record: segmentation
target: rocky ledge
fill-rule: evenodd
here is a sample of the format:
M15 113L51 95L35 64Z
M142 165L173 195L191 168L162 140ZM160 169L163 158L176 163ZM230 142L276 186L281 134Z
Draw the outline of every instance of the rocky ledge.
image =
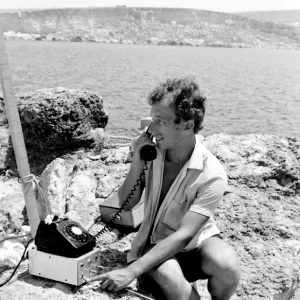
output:
M224 237L237 251L242 263L242 280L233 300L280 299L300 299L299 277L300 261L300 138L266 135L252 135L236 136L221 134L215 134L203 139L203 143L216 155L225 166L229 179L229 188L216 213L216 219ZM85 227L90 227L95 217L99 216L99 206L123 181L129 168L128 158L129 146L125 146L116 148L103 147L98 156L93 156L93 149L80 149L55 159L38 176L39 182L49 203L48 209L60 214L66 214L77 220ZM26 260L22 272L12 283L1 288L1 299L21 299L32 300L41 296L45 299L54 298L66 300L73 299L141 299L125 291L115 294L110 294L99 290L97 282L78 289L68 285L29 275L26 271ZM1 208L0 215L2 236L9 234L20 234L21 226L27 224L21 187L16 178L12 178L4 182L0 181L0 192ZM101 250L101 260L104 267L111 269L125 265L126 252L135 233L127 233L116 230L102 237L98 244ZM197 286L201 299L209 299L205 281L198 281ZM4 156L8 148L4 146L6 131L0 127L2 131L2 143L0 151ZM21 242L15 242L15 253L21 253L24 248ZM92 227L91 232L95 233L102 226L98 224ZM2 268L10 262L2 260ZM8 246L0 253L0 260ZM41 197L37 196L39 203L41 203Z

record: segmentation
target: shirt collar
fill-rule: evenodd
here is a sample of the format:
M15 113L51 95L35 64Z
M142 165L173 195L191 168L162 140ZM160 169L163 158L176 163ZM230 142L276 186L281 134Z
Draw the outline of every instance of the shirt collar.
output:
M196 141L194 149L192 154L190 158L187 162L184 167L188 169L196 169L200 171L204 170L203 169L204 163L207 157L205 149L200 140L200 136L195 135L195 139ZM162 151L158 149L158 152L157 161L163 162L163 161L165 157L165 150Z
M195 134L195 139L196 141L194 149L192 154L189 160L186 165L188 169L197 169L200 171L204 170L203 169L204 163L205 158L206 160L206 154L205 149L200 140L200 137L196 135Z

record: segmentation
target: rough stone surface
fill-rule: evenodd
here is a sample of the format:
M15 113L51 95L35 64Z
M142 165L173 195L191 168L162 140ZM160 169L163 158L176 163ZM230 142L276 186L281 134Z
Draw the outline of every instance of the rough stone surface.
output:
M0 126L6 124L7 124L7 119L5 114L4 103L4 99L1 95L0 98Z
M90 133L92 129L99 128L105 128L108 121L108 116L103 107L103 102L102 98L91 92L73 89L61 88L50 88L17 95L17 100L20 117L25 140L28 147L41 149L52 150L60 148L64 149L93 143L93 139ZM4 103L3 98L0 98L0 124L8 123L4 113Z
M81 145L88 142L94 142L90 135L90 130L98 127L105 128L108 121L108 117L103 108L103 100L95 94L85 91L81 91L72 89L58 88L52 89L44 89L28 93L20 97L20 101L19 110L26 143L50 149L56 148L66 148Z
M242 267L242 279L236 294L232 300L250 300L265 299L284 300L283 293L295 294L289 299L300 299L300 289L296 285L300 267L300 193L299 189L300 171L300 138L259 135L234 136L221 134L204 137L203 142L223 163L229 178L229 189L216 212L216 219L223 236L236 250L240 258ZM97 160L89 158L93 149L82 150L53 160L40 176L40 184L48 200L50 209L75 217L86 227L90 227L91 223L99 214L98 206L123 182L129 168L127 158L129 146L119 148L102 150ZM45 299L55 296L62 300L75 299L140 299L124 291L114 294L103 292L98 288L99 284L95 283L78 289L56 282L23 274L21 278L12 284L2 288L0 299L20 299L22 289L22 299L33 300L42 294ZM98 241L101 254L101 261L105 271L125 265L126 253L135 234L116 230L102 236ZM2 198L7 205L10 191L17 195L16 189L20 189L17 181L11 179L3 183L0 193L1 208L7 214ZM197 281L197 288L202 300L210 300L206 286L206 281ZM13 213L14 207L12 204L9 211L15 224L22 218L27 217ZM102 223L91 226L90 233L95 234L104 227ZM5 233L5 224L9 223L6 216L1 224ZM14 183L15 191L9 190ZM22 200L20 196L17 201L21 204ZM294 283L295 292L291 289ZM131 286L135 288L135 281ZM26 223L25 218L22 223Z
M10 267L15 267L21 259L23 252L25 248L23 244L20 241L16 240L5 240L1 246L0 251L0 268L5 266Z
M99 213L99 204L103 202L121 183L126 175L129 165L124 163L128 153L128 148L124 147L105 152L105 160L103 161L100 159L95 161L88 158L88 156L79 160L69 162L61 158L54 160L45 170L41 176L40 184L45 196L48 200L50 207L43 206L43 194L37 193L38 202L42 210L46 208L45 212L41 212L41 215L45 216L50 213L55 213L62 217L67 213L72 214L76 213L81 223L86 226L92 222Z

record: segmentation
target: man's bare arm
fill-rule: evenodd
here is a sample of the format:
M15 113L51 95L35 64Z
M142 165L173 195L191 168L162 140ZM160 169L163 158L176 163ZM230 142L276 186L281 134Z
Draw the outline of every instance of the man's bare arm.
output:
M144 188L145 182L144 183L145 178L143 178L138 184L138 180L141 179L140 176L145 165L145 162L141 159L140 155L140 151L142 147L146 145L150 145L155 146L153 142L150 139L148 134L144 132L137 139L134 143L134 150L133 157L130 170L123 184L118 191L119 205L122 206L128 196L133 190L135 185L134 194L130 198L130 200L126 206L124 210L129 210L137 204L140 200L141 195Z
M203 225L208 219L208 217L197 213L188 211L185 215L180 223L178 230L160 242L156 245L144 255L136 261L129 266L135 277L137 277L146 272L159 265L168 259L172 257L186 247L194 237Z
M91 279L87 279L88 282L98 280L101 282L100 286L102 289L106 289L110 291L117 291L126 287L136 278L162 263L173 256L184 248L191 241L203 224L207 221L208 217L194 212L187 212L181 222L178 230L166 238L156 245L143 256L126 268L114 270L104 274L98 275Z
M140 200L142 192L144 188L144 178L138 185L137 183L140 178L140 174L142 173L143 168L143 164L140 164L136 165L132 164L128 174L123 184L118 191L118 192L119 203L121 207L131 192L132 193L134 194L130 197L130 200L127 205L126 205L124 210L129 210L137 204ZM135 191L133 191L134 185L135 187Z

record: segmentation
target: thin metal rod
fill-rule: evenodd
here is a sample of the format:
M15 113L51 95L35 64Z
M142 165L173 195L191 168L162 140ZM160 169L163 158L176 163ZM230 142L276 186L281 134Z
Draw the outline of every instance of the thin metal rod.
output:
M154 299L149 297L137 292L132 290L133 289L125 288L125 290L129 292L144 298L150 300L154 300Z
M12 85L12 78L5 48L4 38L2 30L1 21L0 23L0 81L2 88L5 106L5 109L7 117L15 155L20 178L30 175L30 171L26 149L20 120ZM34 194L32 181L22 183L22 188L25 201L28 218L32 237L35 237L36 231L40 221L36 199Z

